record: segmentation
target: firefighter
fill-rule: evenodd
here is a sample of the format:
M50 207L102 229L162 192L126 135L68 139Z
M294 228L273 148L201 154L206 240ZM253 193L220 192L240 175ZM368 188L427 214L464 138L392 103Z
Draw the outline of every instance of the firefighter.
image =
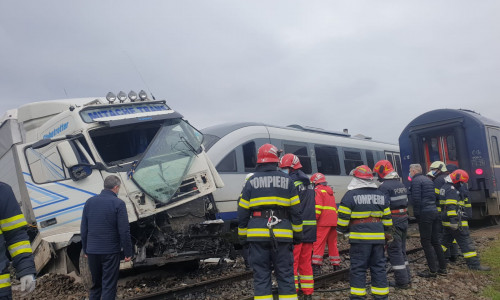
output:
M440 218L441 221L443 217L443 211L444 204L443 200L440 200L440 190L445 182L445 178L452 172L447 169L448 165L446 165L441 161L435 161L429 166L430 172L434 177L434 179L430 178L433 180L435 189L437 207ZM454 240L452 246L448 249L443 248L445 258L446 258L451 262L456 262L458 255L458 248L456 240ZM444 229L442 225L440 228L440 242L442 243L443 238L444 234ZM453 165L453 171L459 168Z
M392 164L386 160L381 160L374 165L374 170L378 175L378 180L382 182L378 189L390 200L390 209L394 228L393 241L388 244L387 251L390 262L394 271L395 282L390 282L389 284L401 289L405 289L409 288L410 282L410 271L408 259L406 253L406 244L408 225L408 214L407 210L408 202L407 189L400 179L398 173L394 171Z
M366 295L366 272L369 267L371 274L371 291L374 299L388 299L389 290L385 265L384 246L386 239L391 241L392 222L389 201L379 189L374 181L371 169L365 165L357 166L351 173L354 177L347 187L348 191L342 199L338 209L338 216L337 229L343 238L349 237L350 247L350 299L364 299Z
M322 173L316 173L311 176L311 181L315 186L316 215L317 223L317 239L313 246L313 254L312 259L313 269L313 273L316 277L321 274L321 266L323 263L323 257L326 243L328 246L329 259L334 271L338 269L340 265L340 259L337 244L337 233L336 229L337 223L337 208L334 195L332 188L328 186L325 177Z
M271 277L272 269L274 269L278 285L279 299L297 299L293 274L293 243L300 243L302 236L302 220L300 214L300 202L294 183L288 175L278 170L279 155L276 147L270 144L265 144L259 148L257 155L257 165L254 175L249 178L243 189L238 207L238 234L241 242L249 242L249 262L254 274L254 299L267 300L273 300Z
M472 216L472 208L465 193L463 191L463 186L467 183L469 176L467 172L458 168L445 178L445 183L440 190L440 200L444 201L443 212L443 219L444 233L443 242L444 248L449 248L455 238L463 254L469 269L477 270L490 271L489 267L480 265L480 261L469 234L468 221Z
M313 250L313 244L316 240L315 196L314 187L311 183L307 175L301 170L302 166L299 159L296 155L288 153L281 158L279 166L284 172L289 174L297 190L300 201L300 208L303 225L303 234L301 243L294 246L294 272L295 286L298 293L299 285L304 295L304 299L312 299L312 295L314 290L314 282L311 258Z
M27 223L21 211L11 187L0 181L0 280L0 299L12 299L9 267L10 263L7 255L7 249L16 271L16 274L21 283L21 291L31 293L35 288L36 284L35 277L36 271L32 253L32 250L26 230Z

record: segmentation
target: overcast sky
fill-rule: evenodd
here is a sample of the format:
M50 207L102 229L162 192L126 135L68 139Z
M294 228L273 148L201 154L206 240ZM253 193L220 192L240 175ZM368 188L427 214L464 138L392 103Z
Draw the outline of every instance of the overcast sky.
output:
M427 111L440 108L466 108L500 121L500 1L351 1L271 1L211 1L167 0L149 1L14 1L2 0L0 6L0 116L7 110L31 102L55 99L103 96L108 92L148 90L158 99L167 99L169 105L180 112L199 129L224 122L253 121L280 125L299 124L339 131L347 127L352 134L362 133L378 140L396 143L399 135L409 121Z

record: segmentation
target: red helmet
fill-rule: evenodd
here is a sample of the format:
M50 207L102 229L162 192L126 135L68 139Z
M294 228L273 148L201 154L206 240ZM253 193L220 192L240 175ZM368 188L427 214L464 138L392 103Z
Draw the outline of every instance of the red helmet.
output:
M326 181L324 174L320 173L316 173L312 175L310 180L311 180L312 183L316 185L317 184L321 183L325 183Z
M373 171L377 173L380 178L383 178L390 173L394 171L394 169L391 163L387 160L379 160L375 165Z
M298 169L302 168L302 166L299 159L296 155L289 153L287 154L286 154L281 158L279 166L281 168L289 167L294 169Z
M268 163L279 162L278 149L277 147L271 144L265 144L258 149L257 159L257 163Z
M469 176L467 172L461 169L457 169L450 174L450 177L453 183L455 184L459 182L466 183L468 182Z
M373 179L373 175L372 171L369 167L365 165L362 165L355 168L352 173L353 176L362 179L371 180Z

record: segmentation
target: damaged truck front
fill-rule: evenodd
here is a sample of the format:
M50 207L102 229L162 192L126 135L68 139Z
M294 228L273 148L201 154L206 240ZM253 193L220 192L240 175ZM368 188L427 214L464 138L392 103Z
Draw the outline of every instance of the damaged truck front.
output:
M141 101L132 91L127 98L122 92L117 98L109 93L107 98L72 99L31 103L7 112L0 122L0 180L11 185L27 220L38 272L65 273L76 272L84 258L81 254L80 224L83 207L88 198L101 192L105 176L113 174L121 178L122 184L118 197L126 203L132 238L135 250L135 259L129 264L122 264L122 268L163 264L226 255L231 247L221 236L223 224L214 219L217 211L211 192L223 184L217 172L208 158L202 145L203 135L186 121L181 115L168 107L165 101L151 101L141 92Z

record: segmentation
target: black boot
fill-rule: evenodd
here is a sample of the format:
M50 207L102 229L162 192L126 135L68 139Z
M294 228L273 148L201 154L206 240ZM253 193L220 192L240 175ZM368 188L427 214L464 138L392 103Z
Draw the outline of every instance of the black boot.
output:
M333 265L333 270L334 272L340 270L341 269L340 265Z
M432 272L429 270L428 270L421 272L417 273L418 276L425 278L433 278L437 277L437 272Z
M313 276L316 277L321 275L321 265L314 264L313 267Z
M488 266L479 265L477 266L469 266L469 269L474 270L486 271L490 271L492 269Z
M306 300L312 300L312 295L303 295L303 299Z

